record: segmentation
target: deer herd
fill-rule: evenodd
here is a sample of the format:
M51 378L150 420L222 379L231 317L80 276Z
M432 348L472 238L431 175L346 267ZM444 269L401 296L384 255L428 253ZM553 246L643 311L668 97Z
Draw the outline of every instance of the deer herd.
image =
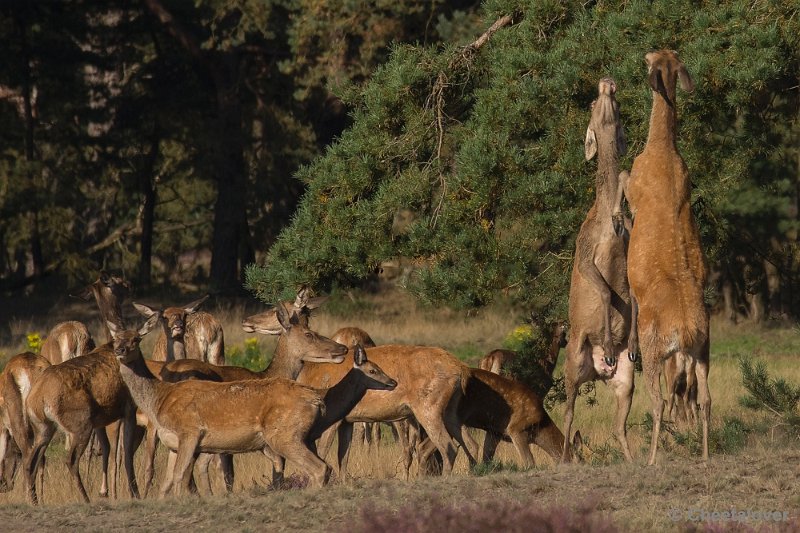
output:
M378 436L377 423L389 423L401 445L406 480L415 456L421 468L438 454L443 474L451 472L460 449L471 464L492 459L500 439L511 441L523 467L535 464L530 446L534 443L559 463L573 460L580 433L571 438L574 408L579 385L593 379L607 382L617 401L612 431L628 461L634 460L625 432L634 389L634 363L641 356L654 421L648 464L655 462L664 406L659 380L664 369L669 417L676 406L678 417L689 422L702 420L703 459L708 460L709 391L709 317L702 298L707 268L690 206L690 180L676 144L676 84L691 92L693 81L674 51L657 51L645 55L653 101L647 143L629 173L618 168L626 146L613 79L600 79L586 135L585 159L597 158L596 199L578 233L569 298L569 328L564 369L566 400L563 434L544 409L543 399L528 386L500 372L515 355L507 350L490 351L478 368L470 368L440 347L375 344L366 332L356 327L342 328L329 339L310 330L309 315L324 302L302 288L295 299L243 320L243 331L279 337L271 363L260 372L225 364L223 330L216 318L200 309L207 296L180 307L156 308L134 302L143 324L135 327L123 318L122 305L131 290L125 279L105 273L75 296L96 302L107 341L97 347L84 323L73 321L56 324L42 346L41 356L28 352L11 357L0 376L0 490L10 490L16 469L21 470L30 503L41 502L46 449L58 431L65 435L67 468L83 501L90 501L78 467L94 435L102 456L101 496L113 492L120 454L131 497L141 496L134 469L134 452L145 441L144 496L153 482L155 453L159 441L169 452L160 494L196 492L195 467L210 489L209 464L219 466L228 492L234 487L234 454L260 451L267 457L275 486L282 482L286 459L316 486L327 484L333 470L323 459L337 436L336 468L339 480L345 478L355 424L366 423L365 437ZM154 328L159 334L147 359L139 348L142 338ZM565 328L560 324L547 358L554 366ZM481 448L465 428L476 428L487 432ZM623 198L627 198L635 224L623 212Z

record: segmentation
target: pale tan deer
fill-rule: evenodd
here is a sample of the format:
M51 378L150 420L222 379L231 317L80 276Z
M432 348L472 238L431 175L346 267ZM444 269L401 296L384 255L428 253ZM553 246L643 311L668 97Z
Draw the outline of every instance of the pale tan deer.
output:
M57 364L63 361L86 354L95 348L95 343L86 325L78 321L68 321L59 323L51 329L42 344L40 354L52 364Z
M280 335L275 351L269 365L263 370L259 372L236 366L219 366L194 359L177 360L164 364L155 372L153 362L147 361L152 373L166 382L175 383L187 380L201 380L219 382L272 378L295 379L306 362L326 362L341 363L348 350L346 346L339 344L308 329L306 321L294 311L290 314L283 305L267 313L270 318L268 322L272 332ZM153 464L157 442L156 433L148 428L145 457L145 486L149 488L153 478ZM207 481L208 458L203 458L199 464L200 470ZM227 488L233 484L233 473L231 468L229 474L223 471ZM242 323L245 330L256 331L246 318Z
M0 398L3 402L0 406L0 421L3 427L0 431L0 479L2 484L0 492L12 489L14 474L18 461L12 457L31 447L31 432L25 407L32 387L44 370L51 365L45 358L30 352L25 352L14 356L7 362L0 376Z
M516 351L505 349L495 349L486 354L479 362L479 368L500 375L504 367L516 359L517 355Z
M208 299L209 295L203 297L181 307L169 307L160 310L143 304L133 303L137 311L147 318L159 312L161 318L162 330L157 339L153 349L152 360L169 362L188 358L206 361L216 365L224 365L224 335L221 325L211 314L199 311L201 305Z
M310 450L306 442L310 430L324 412L324 401L318 392L288 379L276 378L220 383L198 380L168 383L157 380L150 372L139 351L139 340L153 324L149 322L138 331L120 330L110 323L114 339L114 351L121 364L120 372L137 405L155 424L161 441L171 450L167 467L174 472L161 487L162 498L172 489L173 479L179 480L178 491L189 492L192 469L197 453L238 453L262 451L289 459L311 477L311 486L322 486L328 479L330 468Z
M529 468L535 465L530 448L530 444L536 444L556 461L561 458L564 440L563 434L545 411L542 398L525 384L479 368L473 368L471 373L467 388L458 410L460 421L465 426L486 431L482 461L487 462L493 458L499 439L512 442L518 454L521 468ZM579 432L576 432L572 445L568 447L568 461L573 458L573 451L578 449L582 443ZM420 464L424 463L431 450L429 444L422 442L420 456Z
M638 324L638 335L631 335L635 342L630 348L635 353L641 348L644 378L651 397L653 428L648 465L655 463L664 405L660 384L660 377L665 360L679 352L689 361L694 361L703 430L702 460L708 460L708 431L711 403L708 385L709 357L709 315L704 303L703 293L707 278L707 267L698 229L690 204L691 186L687 168L677 149L677 124L676 87L679 80L684 91L691 92L694 87L691 77L675 51L663 50L646 54L649 83L653 96L648 138L643 151L634 161L626 193L635 221L630 237L628 256L628 273L633 301L634 323Z
M576 398L580 384L599 379L605 381L614 393L617 404L613 430L627 461L633 460L627 439L626 423L633 396L634 363L627 355L629 333L631 328L631 307L626 265L626 229L630 224L622 214L621 205L625 175L620 176L617 159L627 151L616 98L616 83L608 77L598 83L598 97L593 103L585 144L585 154L587 161L597 154L596 197L578 234L569 297L569 334L564 372L566 392L564 423L566 436L562 452L562 460L566 461Z
M29 450L24 450L24 469L28 499L35 504L39 502L35 481L37 472L41 469L47 447L58 429L68 436L67 465L79 494L85 502L90 502L79 472L79 460L87 446L93 430L102 428L118 420L123 420L123 439L124 461L128 479L128 488L132 497L139 497L133 466L135 414L135 408L119 372L119 365L114 355L113 346L109 343L99 347L88 354L46 368L34 384L28 397L26 408L33 433L33 443ZM100 495L108 495L108 464L110 451L117 452L117 446L111 447L104 431L96 431L103 453L103 480Z

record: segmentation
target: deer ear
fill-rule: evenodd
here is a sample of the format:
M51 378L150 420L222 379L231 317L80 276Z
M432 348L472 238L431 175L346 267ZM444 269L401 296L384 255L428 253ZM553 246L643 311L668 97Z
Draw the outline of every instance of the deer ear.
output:
M154 328L161 317L161 312L156 312L151 316L150 316L146 322L142 326L138 331L139 337L144 337L148 333Z
M306 302L305 306L309 309L316 309L320 307L328 298L328 296L318 296L320 297L309 298Z
M587 128L585 143L585 157L587 161L591 160L597 152L597 143L595 134L594 130L590 127Z
M158 311L144 304L140 304L132 301L132 304L138 312L142 315L146 317L150 317L158 313Z
M278 303L275 310L277 319L284 331L289 331L292 327L291 318L282 303Z
M117 324L107 319L106 324L113 339L115 339L122 330L122 328Z
M693 92L695 86L693 80L688 71L682 63L678 70L678 75L681 87L684 91L689 92Z
M201 305L211 296L207 294L201 298L190 303L184 306L184 311L188 314L192 314L198 311Z
M357 344L354 348L354 364L357 368L367 362L367 358L365 350L361 344Z
M660 93L664 94L665 88L661 74L661 69L655 66L651 66L650 69L648 78L649 84L652 90Z

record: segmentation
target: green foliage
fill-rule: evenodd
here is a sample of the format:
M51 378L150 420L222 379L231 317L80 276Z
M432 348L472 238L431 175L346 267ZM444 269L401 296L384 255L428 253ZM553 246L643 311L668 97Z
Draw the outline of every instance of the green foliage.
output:
M800 438L800 386L792 384L781 378L771 378L763 361L757 360L754 365L748 357L740 356L739 361L743 384L748 394L739 398L740 405L750 409L768 412L778 424L786 429L789 434Z
M746 446L748 435L754 431L753 427L737 417L725 417L721 426L712 426L709 430L709 454L732 454L740 451ZM675 424L666 420L662 420L662 431L660 435L659 447L664 450L671 451L682 451L689 455L699 455L702 451L702 428L699 421L697 426L682 430ZM646 413L641 423L633 425L643 432L648 447L653 426L653 419L651 413Z
M34 353L39 354L41 351L43 340L38 332L33 332L26 335L26 342L27 344L26 349Z
M496 459L489 460L491 461L477 463L471 467L471 471L472 475L479 477L490 475L502 472L516 472L523 471L514 463L505 463Z
M256 337L245 339L243 347L235 346L226 346L225 352L226 364L236 366L247 368L254 371L261 371L266 368L271 358L267 354L263 353L259 342Z
M793 2L608 2L598 3L495 0L484 3L484 28L501 15L514 13L514 23L497 32L477 51L450 46L395 46L390 57L358 91L352 91L352 125L328 151L297 174L309 186L290 227L283 232L262 263L247 270L247 287L268 302L303 283L321 290L353 284L373 276L383 261L398 257L411 258L419 267L405 285L423 301L462 307L482 306L503 292L528 308L547 308L551 318L565 316L574 237L593 198L594 163L584 162L582 142L598 78L609 75L615 78L630 151L621 164L627 169L646 140L651 99L642 56L653 48L677 48L697 83L694 94L679 93L680 147L695 186L693 198L705 246L715 265L728 266L769 235L782 244L773 250L779 263L792 255L789 189L796 183L796 79L800 25ZM394 224L397 213L410 210L415 214L411 224L401 229Z

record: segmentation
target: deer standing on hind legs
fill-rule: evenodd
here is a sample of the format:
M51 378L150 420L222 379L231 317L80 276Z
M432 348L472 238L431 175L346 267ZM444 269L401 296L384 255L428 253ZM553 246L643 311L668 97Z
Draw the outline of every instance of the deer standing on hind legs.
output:
M653 430L648 465L655 463L664 405L660 385L660 377L665 360L679 352L695 365L698 393L703 425L703 459L708 460L708 430L711 402L708 386L709 356L709 317L703 298L707 269L696 222L691 212L690 197L691 187L687 168L676 146L677 111L675 103L677 81L687 93L693 90L694 84L687 70L674 51L649 52L645 57L653 100L648 139L643 151L634 161L626 194L636 221L631 232L628 259L629 277L633 302L633 316L638 318L638 338L634 337L633 354L641 347L643 371L652 402Z
M618 173L618 158L626 152L625 138L619 115L619 107L615 98L616 84L611 78L603 78L598 85L598 96L592 105L592 111L585 142L585 154L587 161L597 155L596 199L578 233L569 298L569 313L570 331L566 350L565 381L567 398L564 418L565 436L562 452L562 462L567 462L574 407L579 386L586 381L602 379L612 388L617 400L617 407L613 430L627 461L633 461L627 440L626 425L633 394L634 364L628 357L622 357L630 330L631 310L626 268L627 228L630 224L623 215L621 205L625 176Z

